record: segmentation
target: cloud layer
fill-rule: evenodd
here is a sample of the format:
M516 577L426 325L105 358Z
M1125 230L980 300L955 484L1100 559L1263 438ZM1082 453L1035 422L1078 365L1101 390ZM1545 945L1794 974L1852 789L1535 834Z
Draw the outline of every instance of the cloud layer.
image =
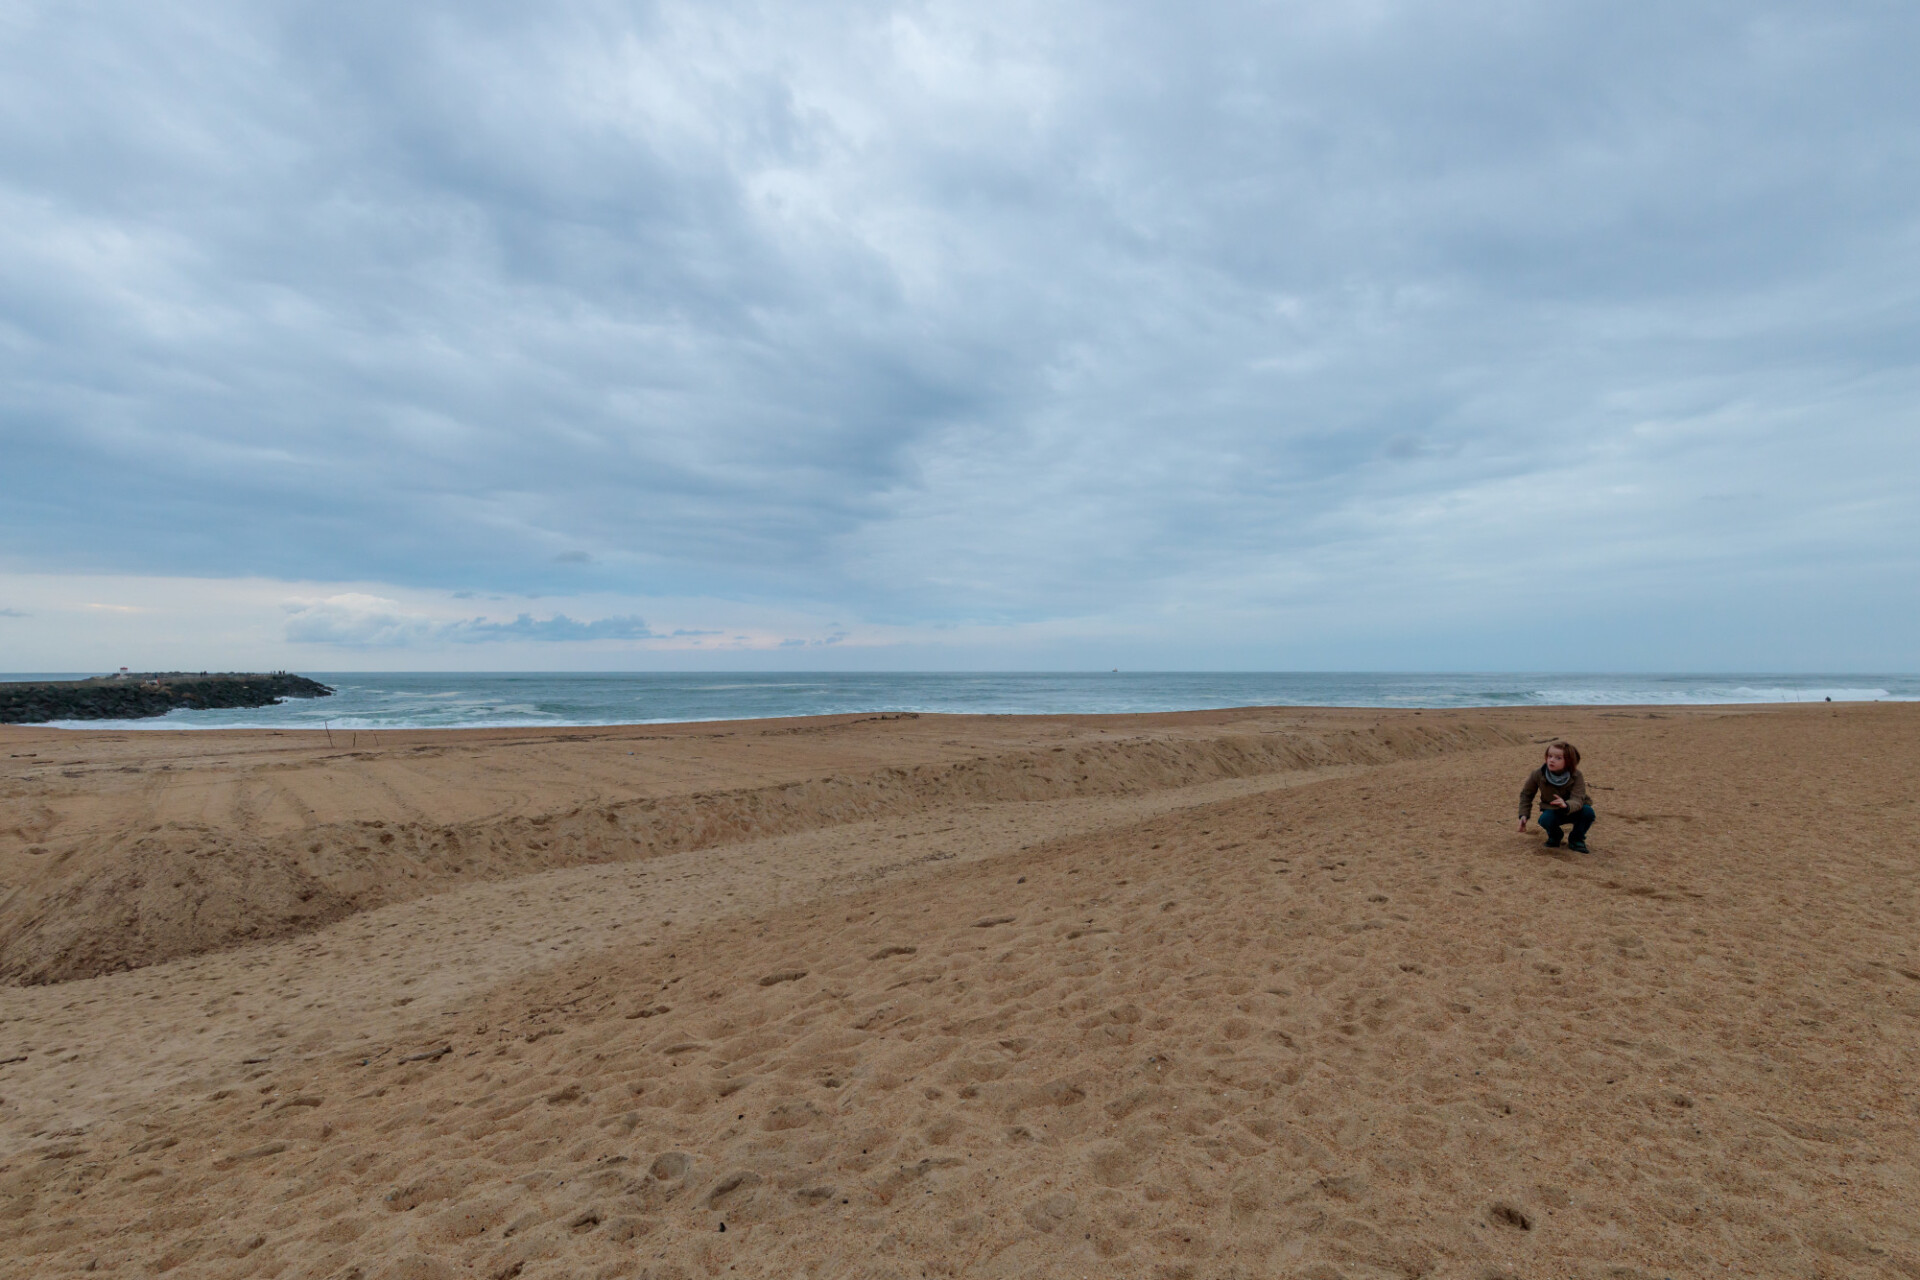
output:
M520 642L654 642L647 599L700 597L839 618L938 648L942 628L1071 628L1167 665L1290 665L1328 651L1387 666L1505 664L1517 641L1601 668L1630 641L1648 662L1712 658L1711 627L1736 666L1861 661L1845 610L1914 632L1920 600L1920 90L1910 68L1920 13L1896 5L1264 4L141 4L69 5L0 3L0 447L8 461L0 556L14 572L242 578L629 600L598 618L573 605L449 620L336 599L297 606L279 641L367 650Z
M439 648L447 645L516 642L638 641L671 638L651 630L639 616L614 616L583 623L560 612L541 620L524 611L505 623L482 616L442 620L428 613L410 612L399 601L358 593L348 593L288 605L284 637L289 644L336 646L353 649L398 649Z

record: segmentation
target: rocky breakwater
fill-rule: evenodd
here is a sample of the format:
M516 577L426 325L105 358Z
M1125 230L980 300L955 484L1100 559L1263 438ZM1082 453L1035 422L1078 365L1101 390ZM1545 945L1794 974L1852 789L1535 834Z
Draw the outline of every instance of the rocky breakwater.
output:
M0 683L0 723L37 723L55 720L131 719L160 716L176 709L252 708L270 705L286 697L314 698L332 695L333 689L310 679L282 672L267 674L229 673L154 673L95 678L81 681Z

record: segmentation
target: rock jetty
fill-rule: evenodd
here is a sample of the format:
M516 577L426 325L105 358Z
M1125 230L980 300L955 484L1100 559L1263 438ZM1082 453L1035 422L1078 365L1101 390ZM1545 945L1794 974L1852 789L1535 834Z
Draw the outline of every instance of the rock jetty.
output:
M127 674L76 681L46 682L0 682L0 723L34 723L56 720L123 719L157 717L179 708L194 709L248 708L266 706L288 697L312 698L330 696L335 690L311 679L283 672L269 673L172 673Z

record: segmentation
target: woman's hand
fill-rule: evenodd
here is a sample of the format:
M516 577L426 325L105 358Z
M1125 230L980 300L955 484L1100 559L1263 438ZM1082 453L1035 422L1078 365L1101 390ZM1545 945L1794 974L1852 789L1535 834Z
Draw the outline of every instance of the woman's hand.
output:
M1528 819L1522 816L1519 820L1518 832L1524 834L1527 827Z
M1560 809L1567 809L1567 804L1564 798L1556 796L1549 801L1553 807Z

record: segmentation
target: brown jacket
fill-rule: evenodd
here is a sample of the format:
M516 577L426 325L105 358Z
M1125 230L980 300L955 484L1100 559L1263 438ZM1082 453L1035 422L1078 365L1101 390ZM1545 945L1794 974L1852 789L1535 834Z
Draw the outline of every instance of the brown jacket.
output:
M1571 776L1565 785L1555 786L1545 780L1542 768L1536 768L1528 777L1519 794L1519 817L1523 822L1531 816L1534 798L1538 794L1543 812L1550 807L1551 798L1561 796L1566 802L1566 812L1570 814L1576 812L1589 803L1584 777L1578 769L1571 770Z

